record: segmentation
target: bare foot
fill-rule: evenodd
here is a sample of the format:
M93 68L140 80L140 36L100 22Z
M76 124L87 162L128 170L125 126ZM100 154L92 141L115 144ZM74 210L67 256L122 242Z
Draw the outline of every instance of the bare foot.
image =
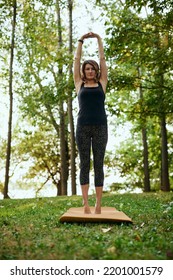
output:
M91 211L89 206L84 206L84 214L91 214Z
M101 206L95 206L95 214L101 214Z

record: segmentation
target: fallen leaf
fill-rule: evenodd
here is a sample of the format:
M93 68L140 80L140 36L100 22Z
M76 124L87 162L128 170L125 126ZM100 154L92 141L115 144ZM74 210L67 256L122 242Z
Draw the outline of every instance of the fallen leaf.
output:
M113 246L107 249L108 254L109 253L115 253L116 252L116 248L117 247Z
M137 234L135 237L135 240L140 241L141 241L141 237Z
M102 228L103 233L105 233L109 232L112 228L113 227L108 227L110 228Z

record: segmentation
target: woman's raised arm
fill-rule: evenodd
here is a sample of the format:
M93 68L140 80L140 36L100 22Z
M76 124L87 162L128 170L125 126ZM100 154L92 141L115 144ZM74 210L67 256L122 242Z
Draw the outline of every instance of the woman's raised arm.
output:
M108 72L105 58L103 45L102 40L99 36L98 39L99 52L100 66L100 75L101 73L100 79L100 83L101 81L104 88L104 91L106 91L106 87L108 80Z
M76 51L74 59L74 71L73 75L75 87L77 92L78 92L82 83L82 81L80 69L80 65L82 53L82 46L85 39L90 38L91 38L91 33L87 33L82 36L81 37L78 41L78 45Z
M93 37L97 38L98 42L99 62L100 60L100 81L102 85L104 92L106 92L106 88L108 79L108 74L106 62L105 57L103 45L101 37L98 34L92 33L93 35Z
M103 45L101 37L98 34L91 32L89 33L88 34L88 38L97 38L98 42L99 61L100 63L100 82L102 85L104 92L106 92L106 88L108 80L108 74L106 62L105 57Z
M85 39L90 38L97 38L98 42L98 46L100 65L100 82L102 85L104 92L106 92L107 78L107 67L105 59L104 50L102 41L101 37L97 34L92 32L89 32L81 37L78 41L78 45L76 51L74 59L74 72L73 74L75 87L77 92L78 92L82 83L81 73L80 70L80 66L82 51L82 46Z
M80 70L80 64L82 52L83 37L80 37L82 38L78 40L78 44L75 55L74 60L74 70L73 75L75 87L77 92L78 92L80 86L82 82Z

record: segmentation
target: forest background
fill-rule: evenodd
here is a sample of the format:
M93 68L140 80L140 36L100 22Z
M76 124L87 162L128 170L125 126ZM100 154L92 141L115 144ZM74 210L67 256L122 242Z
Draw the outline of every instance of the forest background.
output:
M142 1L131 0L123 1L96 1L28 0L2 0L0 6L0 84L1 106L0 119L0 189L3 198L14 197L14 191L26 189L29 194L42 195L42 190L47 190L47 197L53 187L55 195L73 195L78 193L78 171L79 167L78 156L75 141L75 122L77 114L77 100L72 76L73 70L73 58L78 38L84 33L90 31L99 32L104 41L105 52L109 73L109 80L106 98L106 108L108 116L110 135L105 161L106 189L113 191L139 189L146 192L162 190L167 191L172 190L173 172L173 100L172 96L173 82L173 1L160 0ZM97 41L90 41L84 43L83 59L92 56L98 60Z

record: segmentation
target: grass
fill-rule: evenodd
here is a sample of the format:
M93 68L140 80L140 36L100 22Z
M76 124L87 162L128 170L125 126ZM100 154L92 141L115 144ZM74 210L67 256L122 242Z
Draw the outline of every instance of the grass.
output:
M103 199L103 206L110 206L122 211L132 218L134 224L128 224L122 223L118 224L102 223L60 223L59 218L65 211L71 207L77 207L81 206L81 196L31 199L0 200L0 260L63 260L112 260L110 259L127 260L133 259L144 260L149 259L162 260L173 259L173 193L144 193L142 194L104 194ZM94 206L95 196L90 196L90 204Z

